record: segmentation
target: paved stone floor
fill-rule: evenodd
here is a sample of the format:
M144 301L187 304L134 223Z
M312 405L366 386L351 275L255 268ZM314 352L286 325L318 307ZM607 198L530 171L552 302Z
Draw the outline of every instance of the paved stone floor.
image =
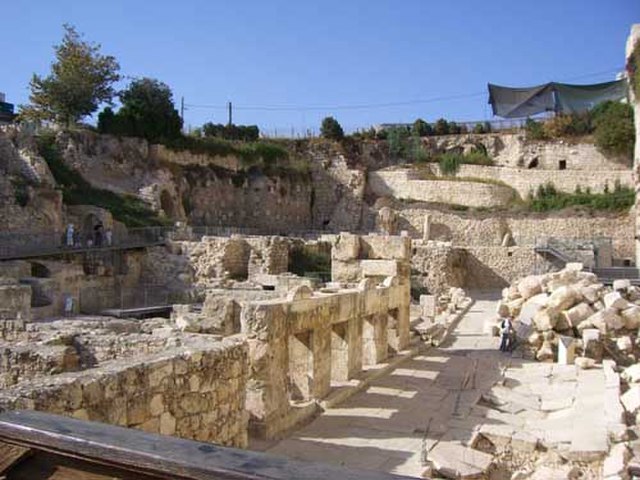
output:
M602 392L605 384L603 370L577 372L575 368L528 362L503 354L497 350L498 340L482 333L485 318L495 316L495 296L476 294L476 302L462 319L448 340L439 349L431 348L401 364L388 375L374 381L369 388L351 397L336 408L330 408L314 421L268 449L272 453L302 460L326 462L353 468L370 469L419 477L425 472L423 457L439 465L464 476L479 473L490 464L491 456L468 447L473 436L479 431L495 443L500 441L518 443L521 450L533 449L538 442L564 449L600 452L606 448L606 433ZM581 421L578 415L583 408L588 409L590 422Z

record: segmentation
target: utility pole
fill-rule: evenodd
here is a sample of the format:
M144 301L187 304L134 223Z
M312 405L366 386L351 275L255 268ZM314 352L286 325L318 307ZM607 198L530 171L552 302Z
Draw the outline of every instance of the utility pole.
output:
M232 124L232 103L230 100L228 103L228 126L230 127Z
M182 96L181 99L181 104L180 115L184 126L184 96Z

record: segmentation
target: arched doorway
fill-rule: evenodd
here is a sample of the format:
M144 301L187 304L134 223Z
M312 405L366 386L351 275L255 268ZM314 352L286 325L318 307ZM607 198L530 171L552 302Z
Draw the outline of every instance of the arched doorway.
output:
M160 206L166 217L172 219L176 217L175 204L171 194L167 190L163 190L160 196Z
M96 214L90 213L84 217L82 225L81 236L80 240L83 245L87 245L90 239L92 244L94 243L94 232L95 226L102 222Z

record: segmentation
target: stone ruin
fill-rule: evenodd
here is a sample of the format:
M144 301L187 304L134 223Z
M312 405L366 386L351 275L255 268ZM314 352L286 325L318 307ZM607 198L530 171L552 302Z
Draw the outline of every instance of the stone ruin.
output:
M317 414L330 394L347 395L361 380L363 373L406 349L409 343L409 265L412 244L409 237L338 235L333 246L334 281L315 291L305 284L283 291L209 289L202 307L176 305L172 318L155 318L141 321L82 315L68 319L32 322L30 314L31 287L5 280L0 287L3 308L1 324L3 361L0 365L0 410L34 409L155 432L246 448L249 432L261 438L277 438L301 422Z

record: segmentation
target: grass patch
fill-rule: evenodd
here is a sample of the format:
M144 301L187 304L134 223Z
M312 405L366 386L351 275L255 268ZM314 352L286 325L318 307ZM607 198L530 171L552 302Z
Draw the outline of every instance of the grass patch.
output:
M547 185L539 186L535 194L528 196L527 205L529 210L537 212L544 212L563 209L577 206L586 208L590 210L609 211L617 212L627 210L634 205L635 199L635 193L633 189L616 184L612 192L605 188L605 192L601 193L592 193L588 190L584 191L578 188L575 193L558 192L552 183Z
M167 222L160 218L142 201L134 196L117 194L108 190L95 188L85 180L80 173L65 164L52 135L44 135L37 138L38 150L39 154L45 159L57 183L62 189L64 203L70 205L94 205L108 210L116 220L121 222L130 227L161 226Z
M310 172L310 166L308 162L296 156L291 156L286 148L273 142L260 141L256 142L234 142L212 137L206 137L200 138L183 136L178 138L164 141L163 145L174 151L187 151L194 154L203 154L213 156L235 156L240 159L242 167L247 170L251 168L256 169L268 176L293 177L300 179L308 179Z

